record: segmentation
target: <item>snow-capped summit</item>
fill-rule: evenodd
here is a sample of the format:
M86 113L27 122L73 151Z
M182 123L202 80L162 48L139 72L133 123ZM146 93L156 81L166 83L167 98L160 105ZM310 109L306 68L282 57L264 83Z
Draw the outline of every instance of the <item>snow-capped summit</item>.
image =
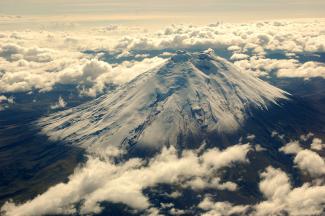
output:
M174 63L181 62L185 62L190 60L191 59L191 55L184 51L180 51L182 50L178 51L177 50L177 54L171 57L171 61L176 62Z
M194 138L209 133L231 133L237 130L251 114L251 109L268 109L268 106L277 105L277 101L287 99L287 93L247 73L241 71L231 63L215 55L211 49L200 53L189 53L180 51L165 63L139 76L130 82L120 87L114 91L85 104L65 111L56 113L42 119L38 123L44 133L54 139L59 139L79 145L93 151L102 150L109 146L114 145L136 146L142 148L159 148L165 145L178 145L188 137Z

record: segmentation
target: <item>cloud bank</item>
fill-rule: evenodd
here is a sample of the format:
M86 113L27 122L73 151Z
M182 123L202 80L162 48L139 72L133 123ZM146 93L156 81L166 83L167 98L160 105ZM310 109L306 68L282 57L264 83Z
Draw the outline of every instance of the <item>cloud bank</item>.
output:
M113 26L109 26L76 32L21 31L13 32L2 32L0 38L0 93L28 92L33 91L51 91L55 86L70 84L75 85L82 95L95 96L104 92L106 87L111 84L119 85L128 81L147 70L158 65L163 62L166 55L179 49L200 50L211 48L221 52L228 52L229 58L240 68L257 76L267 77L275 73L278 78L287 77L296 77L306 79L316 77L325 77L324 64L316 61L299 62L296 56L305 53L316 53L325 52L325 38L324 33L325 23L323 19L314 20L270 21L243 24L225 23L218 23L205 26L183 25L172 25L162 30L155 32L149 32L142 29ZM279 59L266 57L269 52L281 52L286 54L286 58ZM106 52L114 56L113 60L126 59L120 63L106 61L103 56ZM95 55L89 55L86 51L98 53Z
M308 174L311 178L311 182L306 182L297 187L293 187L291 183L291 179L289 175L279 168L275 168L271 166L266 167L264 171L260 173L259 191L263 196L265 200L253 205L238 205L228 202L214 201L213 197L207 194L199 204L198 207L204 211L204 215L212 216L249 215L256 216L279 215L323 215L325 208L325 191L324 172L325 166L323 158L315 152L307 149L304 149L298 141L291 141L278 150L284 153L293 155L293 161L302 174ZM318 138L314 138L311 145L312 150L316 142L318 147L322 140ZM315 135L309 133L309 134L301 136L301 140L306 141Z
M84 166L77 169L74 174L70 177L68 182L59 184L50 188L44 193L25 203L21 204L16 204L8 201L1 209L7 215L13 215L17 216L24 215L67 214L72 214L78 212L84 214L98 213L102 211L100 203L106 201L114 203L123 203L135 209L150 209L151 205L148 199L142 192L145 188L153 187L158 184L174 184L184 187L189 187L195 190L200 190L206 188L212 188L220 190L236 190L236 183L232 182L222 182L220 178L222 174L219 171L224 168L229 167L236 163L247 163L246 156L250 149L249 144L232 146L222 151L216 148L211 149L200 155L195 151L185 150L179 158L176 151L173 147L163 149L161 153L147 161L138 158L134 158L121 163L114 163L110 160L101 160L97 158L90 158ZM81 204L80 210L77 210L76 204Z

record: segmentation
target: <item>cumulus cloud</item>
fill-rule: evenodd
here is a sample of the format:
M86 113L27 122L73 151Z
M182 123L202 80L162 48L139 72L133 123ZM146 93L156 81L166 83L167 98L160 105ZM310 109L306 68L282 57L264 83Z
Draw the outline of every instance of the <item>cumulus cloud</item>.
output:
M279 151L283 152L286 154L291 154L295 155L294 160L294 162L301 171L315 178L322 176L325 174L325 162L323 158L318 154L317 153L307 149L303 149L300 144L299 141L292 141L279 149ZM311 145L311 149L321 150L323 146L322 142L323 141L317 138L314 138L312 143ZM304 138L306 137L301 137Z
M294 59L273 59L254 56L249 57L241 59L239 57L235 63L235 65L244 70L251 73L256 76L263 77L271 75L274 73L279 78L285 77L289 77L293 78L294 77L307 79L315 77L320 77L325 78L325 65L319 62L309 61L305 63L301 64L298 60ZM236 60L236 58L233 59Z
M319 177L325 174L325 164L324 160L321 156L314 152L306 149L307 150L303 150L298 153L295 158L294 161L296 163L300 170L301 170L308 173L310 176L315 177Z
M250 141L252 141L257 137L253 134L248 134L246 138Z
M323 149L325 149L325 145L322 140L323 139L318 138L314 138L312 141L311 148L312 150L321 151Z
M142 192L143 189L151 187L161 183L178 185L182 187L188 187L192 186L190 182L194 179L201 178L205 183L204 187L209 187L216 188L220 190L232 188L229 184L235 184L230 182L224 183L212 181L213 179L221 177L220 169L231 166L235 163L243 163L247 161L246 156L251 147L247 144L243 145L236 145L228 148L223 151L214 148L199 156L196 151L188 150L184 151L181 156L178 156L176 150L172 147L163 149L161 153L147 161L142 159L136 158L130 159L122 163L114 163L110 160L101 160L97 158L90 158L84 166L77 169L67 183L61 183L50 188L46 192L23 204L16 204L8 201L1 209L7 215L33 215L56 214L72 214L77 212L76 204L81 203L79 214L88 214L101 212L101 208L100 203L104 201L115 203L123 203L135 209L150 209L151 204L148 199ZM194 189L201 189L201 187L191 187Z
M307 62L303 64L302 64L295 68L291 68L287 69L285 68L281 69L277 72L277 76L280 77L298 77L307 79L309 78L316 77L320 77L325 78L325 65L321 63L313 62Z
M56 109L65 108L67 104L61 96L60 96L56 104L52 105L50 108L52 109Z
M323 52L325 45L324 35L322 34L325 24L323 20L296 20L292 21L263 22L242 24L226 23L215 25L202 26L184 25L172 25L163 30L156 32L142 32L137 29L109 26L99 29L94 29L77 32L50 32L22 31L2 33L0 39L0 92L27 92L32 90L49 91L59 84L76 84L81 93L91 96L95 96L103 92L108 84L120 84L129 80L144 71L162 62L162 58L148 58L146 53L139 54L133 51L142 51L147 52L161 50L160 57L166 57L171 54L164 50L189 49L204 49L211 48L230 52L230 57L238 67L259 76L267 76L275 71L278 77L299 77L303 78L318 77L324 77L324 65L319 63L310 61L302 64L294 59L273 59L265 58L265 54L269 51L281 51L292 54L304 52ZM104 51L119 57L134 59L145 58L145 61L129 61L117 66L98 60L100 54L92 59L83 51ZM131 65L143 65L138 68L131 69ZM89 38L90 33L95 36Z
M320 52L324 51L325 40L321 33L324 26L324 22L321 20L315 22L307 21L300 21L266 22L243 24L223 24L204 26L200 26L172 25L164 30L149 36L128 37L122 38L114 48L123 50L150 49L171 49L198 48L205 49L209 47L220 49L225 49L237 52L250 50L259 55L263 55L266 50L283 50L289 52ZM281 25L274 24L281 23Z
M5 44L0 47L0 57L10 61L26 60L27 61L38 62L42 63L43 62L49 62L53 60L52 58L52 54L53 50L42 48L35 47L29 48L25 48L16 44Z
M268 167L265 172L264 171L261 175L262 180L259 185L259 189L268 200L274 200L280 198L284 196L290 191L291 187L288 176L280 170L279 169L275 169L271 167Z
M155 58L146 58L141 61L125 61L118 65L112 68L112 69L111 73L107 73L103 74L97 78L98 80L96 81L100 82L99 80L105 81L107 83L123 84L133 79L142 73L143 73L152 68L156 67L166 61L164 59L157 57L153 57Z
M278 150L285 153L294 155L293 161L302 172L307 174L312 178L312 182L306 182L297 187L293 187L291 183L290 176L279 168L275 168L271 166L267 167L260 175L259 189L265 200L253 205L238 205L227 202L213 201L212 197L208 196L205 197L198 206L205 211L205 215L219 215L228 216L236 214L241 215L265 216L268 215L321 215L325 210L325 187L323 177L325 174L325 163L323 158L317 153L307 149L304 149L298 141L291 141ZM310 148L318 151L322 143L322 139L314 138ZM300 137L304 141L309 140L315 134L309 133ZM277 136L275 132L273 136Z
M259 144L257 144L253 147L255 147L255 151L258 152L267 151L267 149L263 147Z
M284 135L286 134L280 134L280 133L276 131L272 131L271 133L271 137L273 138L277 138L283 141L284 141L286 136Z
M304 183L302 186L293 188L288 175L280 169L269 166L260 175L261 180L259 184L259 188L265 199L265 200L253 205L238 205L227 202L214 201L212 197L206 196L200 203L198 207L205 211L203 215L221 215L223 216L238 215L266 216L271 215L322 215L325 209L325 186L316 184Z
M101 52L97 55L89 55L86 51L96 52L96 50L104 50L115 53L109 45L114 44L117 36L109 35L98 30L92 30L94 37L89 37L89 32L48 32L44 31L40 32L32 31L7 32L0 39L0 93L17 92L28 92L33 90L44 91L51 91L56 85L74 85L79 90L81 95L94 96L103 92L109 84L119 85L129 81L138 75L163 62L163 58L150 58L145 55L131 56L130 61L125 61L120 64L110 63L100 60L102 56ZM124 29L123 31L130 31L130 35L133 30Z
M279 149L279 151L281 151L285 153L286 154L296 154L303 150L301 146L300 145L299 141L294 141L287 143L287 144Z
M245 213L248 210L249 206L247 205L234 205L228 202L215 202L208 196L207 196L199 203L198 207L204 210L205 210L204 216L218 216L237 215L241 215Z
M305 141L309 140L310 138L314 136L314 134L310 132L308 134L304 134L300 136L300 140Z
M138 75L148 70L148 68L154 67L162 63L164 59L158 58L147 58L141 61L126 61L118 65L114 66L106 62L96 59L89 59L83 54L72 52L62 53L62 55L53 55L52 60L48 62L43 55L43 51L39 53L33 51L34 55L29 54L24 57L13 53L24 53L23 48L18 48L12 45L5 45L2 49L2 60L0 57L0 63L2 63L0 67L1 74L0 79L0 92L26 92L34 90L45 91L51 91L55 85L62 84L75 84L81 93L90 96L95 96L103 92L108 84L122 84L129 81Z
M246 59L250 57L246 54L240 53L234 53L231 57L230 59L236 61Z
M2 111L9 107L10 104L14 104L15 102L14 103L14 98L12 97L7 97L3 95L0 95L0 111Z
M0 103L6 102L10 103L14 103L14 98L13 97L9 97L9 98L3 95L0 95Z
M263 194L268 200L262 202L255 206L255 215L259 216L270 215L281 215L286 213L290 215L320 215L324 211L325 193L325 186L309 185L311 184L306 183L300 187L292 188L289 177L282 170L273 168L274 167L268 167L261 175L262 180L259 185L260 185L260 189Z
M171 215L183 215L187 212L185 211L180 209L172 208L171 208L169 212Z
M234 64L243 70L244 70L256 76L260 77L264 77L268 76L272 73L276 73L280 70L294 70L299 67L299 61L294 59L273 59L261 57L253 56L248 59L241 60L234 62Z

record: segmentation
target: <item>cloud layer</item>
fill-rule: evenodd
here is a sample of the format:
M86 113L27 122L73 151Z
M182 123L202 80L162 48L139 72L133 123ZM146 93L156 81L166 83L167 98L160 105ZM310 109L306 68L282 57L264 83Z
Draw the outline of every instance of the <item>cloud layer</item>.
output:
M208 195L207 194L198 206L200 208L204 211L203 215L216 216L243 215L261 216L276 215L323 215L325 208L325 192L324 171L325 167L324 160L318 153L302 147L299 141L291 141L278 150L284 153L293 155L293 161L297 166L301 174L311 176L311 182L306 182L297 187L293 187L291 183L291 177L281 169L270 166L266 167L264 171L260 173L259 191L263 196L265 200L253 205L238 205L227 202L215 201L212 196ZM313 150L316 142L318 147L322 142L322 140L318 138L314 138L311 143L311 147ZM309 133L309 134L301 136L301 140L305 142L314 136L313 134ZM319 152L319 148L315 149Z
M204 50L208 48L212 48L218 51L228 53L230 59L240 68L257 76L268 76L274 73L279 77L298 77L307 79L314 77L325 77L324 64L315 61L300 62L295 56L304 53L312 53L325 52L324 20L280 21L271 21L242 24L236 24L218 23L205 26L181 25L172 25L158 32L147 32L142 29L110 26L77 32L43 32L31 31L7 32L0 33L0 93L27 92L35 90L40 91L51 91L56 85L74 84L81 94L95 96L104 92L107 85L112 84L118 85L128 81L147 70L163 62L168 49L173 52L178 49L195 49ZM266 56L271 52L284 52L287 58L270 58ZM112 54L119 63L107 61L102 55L106 53ZM95 51L97 55L85 54L85 51Z
M1 210L5 212L5 215L13 215L18 216L26 215L63 214L71 214L76 212L76 204L81 203L79 213L83 214L98 213L102 211L100 203L104 201L108 201L114 203L123 203L135 209L149 209L151 204L142 191L146 188L152 187L158 184L174 184L184 187L188 187L194 190L200 190L206 188L212 188L220 190L236 190L236 183L232 182L222 182L220 178L222 174L218 170L231 166L235 163L247 163L246 155L250 149L249 144L232 146L222 151L216 148L211 149L200 155L195 151L185 150L179 158L176 151L173 147L163 149L161 153L147 161L138 158L134 158L124 162L116 164L109 160L101 160L97 158L90 158L84 166L77 169L74 174L70 177L68 182L59 184L50 188L46 192L23 204L17 204L9 202L4 205Z
M122 203L137 211L147 215L158 215L161 209L167 209L173 215L180 215L190 211L175 208L172 203L161 203L159 208L153 205L142 190L154 187L160 184L173 185L185 189L190 189L197 192L209 189L220 191L225 190L235 193L238 189L237 183L224 179L223 170L230 169L236 164L251 163L247 158L249 151L254 151L250 144L238 144L223 150L215 148L205 150L201 149L195 150L184 150L180 156L173 147L163 148L161 152L151 159L132 158L121 162L115 163L113 159L125 153L115 148L110 148L111 155L100 159L90 156L85 164L76 169L74 174L70 176L68 183L61 183L50 188L44 193L39 195L33 199L21 204L9 202L2 206L1 211L6 215L24 216L31 215L61 214L66 215L78 213L87 215L102 212L103 208L101 203L105 202L116 203ZM216 201L216 194L206 193L196 207L206 216L250 215L255 216L280 215L321 215L325 208L325 195L324 174L320 171L325 169L324 161L318 153L308 149L304 149L298 141L294 141L285 145L280 151L293 156L292 160L303 175L311 176L310 182L305 182L298 186L293 186L291 182L291 176L279 168L268 166L259 174L258 188L263 197L261 201L255 204L237 204L226 201ZM179 191L167 195L176 199L182 195ZM314 138L311 143L321 143L320 139Z

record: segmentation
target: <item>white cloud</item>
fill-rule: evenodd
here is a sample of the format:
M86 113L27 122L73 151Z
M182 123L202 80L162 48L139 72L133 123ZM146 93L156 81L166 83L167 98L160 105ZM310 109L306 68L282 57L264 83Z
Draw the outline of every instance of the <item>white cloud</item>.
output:
M292 141L279 149L279 151L283 152L286 154L291 154L295 155L294 160L294 162L297 166L302 172L311 176L312 177L316 178L325 175L325 162L323 158L318 154L317 153L307 149L303 149L300 144L299 141ZM314 138L310 147L311 149L320 151L323 148L324 144L322 144L322 140L317 138ZM310 136L314 135L310 133L308 138L308 134L300 137L302 139L307 141Z
M308 78L319 77L325 78L325 65L317 62L311 61L301 64L298 60L294 59L273 59L262 57L251 56L250 58L240 58L236 59L234 56L234 60L238 60L234 64L240 68L257 76L261 77L268 76L272 73L276 74L277 77L294 77L308 79Z
M148 161L135 158L119 164L115 164L109 160L104 161L94 158L90 158L84 166L76 170L67 183L61 183L48 189L48 191L25 203L21 204L16 204L8 202L3 206L1 210L6 212L6 215L33 215L56 214L70 214L76 212L75 204L83 201L79 212L83 214L97 213L101 211L100 203L106 201L117 203L123 203L135 209L147 209L151 207L148 199L142 192L143 189L154 186L160 183L173 184L177 184L183 187L187 187L193 178L214 179L221 175L218 170L222 168L231 166L233 163L246 162L246 156L251 147L247 145L236 145L228 148L223 151L216 149L212 149L200 156L194 151L187 150L183 152L181 157L178 157L176 150L172 147L168 149L164 148L161 153ZM210 182L210 184L223 184L218 182ZM221 188L217 187L219 189L228 189L228 187ZM209 182L205 185L209 188Z
M325 209L324 203L325 203L325 185L313 185L309 183L306 183L299 187L293 188L290 182L290 179L287 174L280 169L277 169L270 166L261 174L261 180L259 184L260 191L265 196L265 200L255 205L237 205L227 202L214 202L211 197L207 196L202 200L198 207L206 211L204 215L214 216L217 215L228 216L236 214L241 215L263 216L276 215L322 215Z
M279 149L279 151L284 152L286 154L296 154L303 150L301 146L300 145L299 141L294 141L287 143L287 144Z
M312 177L316 178L324 175L325 173L325 162L323 158L318 154L317 153L307 149L303 149L298 141L293 141L280 148L279 151L281 151L285 153L286 154L291 154L295 155L294 160L294 162L297 166L302 172L311 176ZM314 138L312 143L311 145L311 149L321 149L323 144L322 145L322 140Z
M10 104L14 104L15 102L14 103L14 98L12 97L8 97L10 98L6 97L8 96L0 95L0 111L2 111L8 108Z
M291 189L291 185L290 185L288 176L283 172L281 170L272 168L273 167L268 167L265 172L264 171L261 175L262 180L259 184L259 189L268 200L275 200L284 197Z
M231 57L230 59L235 61L247 59L250 57L246 54L240 53L234 53Z
M9 97L9 98L3 95L0 95L0 103L6 102L10 103L14 103L14 98L13 97Z
M93 37L89 37L89 32L51 32L41 31L43 32L32 31L8 32L9 37L4 37L0 38L0 93L15 92L27 92L35 89L41 91L51 91L56 85L63 84L72 84L77 86L81 94L92 96L102 93L107 85L111 83L118 84L122 84L132 79L138 75L163 62L162 58L146 58L141 61L126 61L120 64L114 65L98 60L100 54L94 57L83 53L84 50L110 50L115 42L118 36L115 36L116 32L112 35L91 29ZM124 34L129 29L123 29ZM133 30L130 29L130 35Z
M325 24L322 19L316 22L306 21L288 21L278 22L282 25L274 25L274 22L264 22L257 26L256 23L242 24L223 24L204 26L199 27L182 25L177 26L173 25L158 33L144 36L132 37L125 37L119 41L115 48L120 50L145 49L169 49L167 48L180 49L193 47L205 49L210 47L220 49L226 48L230 51L244 51L251 48L257 55L264 55L265 50L282 50L288 52L301 52L305 51L314 52L319 52L324 51L325 39L321 33Z
M176 191L172 192L170 195L169 193L169 197L176 198L181 197L182 193L178 191Z
M325 149L325 145L322 140L323 139L318 138L314 138L312 141L311 148L312 150L321 151L323 149Z
M12 32L3 32L0 38L0 92L25 92L35 89L42 91L48 91L58 84L73 84L80 85L81 93L93 96L103 92L108 83L120 84L129 80L145 70L162 62L160 58L146 59L142 62L134 62L124 63L116 67L96 59L90 60L88 56L80 51L89 50L105 50L117 56L126 54L133 58L132 50L151 50L196 48L201 49L213 48L221 50L228 50L232 55L231 59L236 60L235 64L241 68L258 76L268 76L270 72L275 71L279 77L295 77L308 78L317 76L324 77L324 65L314 62L308 62L301 64L295 59L283 60L269 59L264 57L266 50L278 50L293 54L297 52L324 52L325 40L322 32L325 26L325 21L320 19L315 21L301 20L237 24L233 23L203 26L174 25L158 32L142 32L138 29L109 26L99 29L94 29L75 32L22 31ZM136 64L143 65L142 69L134 68L131 73L131 68L125 64ZM91 71L91 76L87 70L87 66ZM129 73L119 73L127 70Z
M50 108L52 109L56 109L65 108L67 104L61 96L60 96L57 103L51 106Z
M242 50L241 47L234 45L230 46L227 48L227 50L235 52L241 51Z
M8 47L16 47L12 45L5 45L6 51L1 52L6 58L0 59L0 70L4 71L0 77L0 92L26 92L34 89L42 91L50 91L55 85L62 84L74 84L80 89L80 93L91 96L95 96L103 92L107 84L111 83L116 84L122 84L129 81L145 71L162 63L164 60L160 58L147 58L141 61L126 61L119 65L113 66L106 62L95 59L88 60L86 56L76 52L64 52L60 55L51 53L51 61L44 61L40 62L43 54L34 54L33 59L39 61L31 61L30 53L28 58L19 56L12 53L18 53L24 51L17 51L18 47L9 49Z
M188 187L189 187L195 190L210 189L226 190L233 191L237 190L237 184L233 182L228 182L220 183L221 179L217 177L212 178L214 179L203 177L198 177L194 178L185 183L183 186Z
M286 69L281 69L277 72L277 76L280 77L298 77L308 79L308 78L317 77L321 77L325 78L325 65L320 63L310 61L298 66L299 67Z
M171 215L184 215L186 212L184 210L173 208L171 208L169 212Z
M242 215L247 211L249 206L241 205L234 205L228 202L215 202L208 196L207 196L199 203L198 207L206 211L203 215L206 216L223 216L238 215Z
M198 207L205 210L205 215L220 215L227 216L235 214L242 215L247 215L248 213L253 216L282 215L321 215L325 210L325 185L322 177L325 173L325 164L323 159L316 153L309 150L303 150L298 141L287 143L287 145L281 150L289 154L296 154L294 161L301 170L308 173L317 180L310 183L304 183L300 186L296 187L292 186L288 175L280 169L269 166L260 175L261 180L259 184L259 191L264 195L265 200L253 205L237 205L226 202L214 202L211 197L207 196L202 200ZM319 140L315 140L316 143L322 142Z
M314 136L314 134L310 132L308 134L304 134L300 136L300 140L305 141L309 140L310 138Z
M37 62L41 63L48 62L52 61L52 53L53 51L49 49L35 47L29 48L25 48L20 46L16 44L3 44L0 48L0 57L10 61L26 60L27 61Z
M246 138L251 141L252 141L257 137L253 134L248 134Z
M255 151L258 152L267 151L267 149L263 147L259 144L257 144L253 147L255 147Z
M260 203L254 206L255 210L254 215L258 216L273 215L281 215L287 213L290 215L320 215L324 211L325 193L325 186L314 186L307 183L299 187L291 189L290 179L288 177L282 170L273 168L274 167L268 167L265 172L261 173L262 180L260 183L260 187L261 191L267 199L267 200Z
M299 64L298 60L292 59L272 59L261 57L252 56L249 59L237 61L234 64L243 70L253 74L253 75L261 77L268 76L273 72L276 72L280 70L293 70L297 68Z
M321 157L316 153L312 151L308 150L301 150L296 156L294 160L295 164L296 163L300 170L301 170L308 173L310 176L315 177L319 177L323 175L325 175L325 163L322 157Z
M304 184L302 187L294 188L288 195L286 199L287 207L287 211L292 215L319 215L323 214L325 209L324 205L325 201L325 186L312 186L309 184Z

